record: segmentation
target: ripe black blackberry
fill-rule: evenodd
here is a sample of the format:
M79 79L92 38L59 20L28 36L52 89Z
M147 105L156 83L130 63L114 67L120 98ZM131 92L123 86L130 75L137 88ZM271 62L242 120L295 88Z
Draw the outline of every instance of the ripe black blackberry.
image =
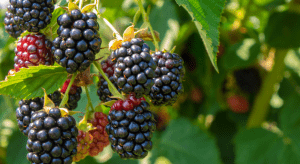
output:
M178 95L184 91L184 89L182 83L182 79L184 75L183 59L178 55L174 53L172 54L168 52L163 53L162 51L158 51L154 53L153 52L152 57L153 59L157 65L157 69L156 67L155 72L154 84L151 88L150 96L151 100L154 105L172 105L177 99Z
M114 98L110 98L112 95L109 89L107 81L103 78L101 74L100 75L99 80L97 93L99 97L100 100L104 102L108 102L109 101L114 100ZM120 93L120 89L117 86L113 79L114 69L114 65L115 63L109 58L106 60L101 62L102 69L103 71L109 79L114 85L118 90Z
M130 41L123 42L121 47L113 52L111 56L112 60L116 62L113 79L117 84L117 86L125 93L135 92L137 99L145 95L149 94L151 87L153 84L153 79L155 75L154 71L156 67L156 65L149 53L150 50L148 45L140 38L134 38Z
M156 127L153 115L149 110L150 105L146 102L144 98L138 99L132 96L126 100L119 100L114 103L108 116L109 123L106 127L106 132L108 133L111 144L113 151L117 152L121 158L126 159L140 159L145 157L152 148L152 143L151 139Z
M26 0L10 0L10 4L7 8L9 12L13 14L13 19L16 26L24 31L26 30L30 32L37 32L42 29L46 27L50 22L52 17L52 13L54 9L54 4L53 0L38 0L34 1Z
M254 94L258 92L261 86L262 80L259 72L258 69L254 68L244 68L246 69L236 70L234 73L235 79L237 83L238 86L244 91L251 94Z
M77 152L77 140L78 130L76 127L76 123L75 119L71 116L62 117L61 113L59 108L51 108L47 114L45 111L40 111L33 114L31 121L32 126L30 126L29 130L27 143L26 148L29 153L27 155L27 159L32 163L47 163L72 164L72 158Z
M11 36L14 38L16 38L20 36L23 31L19 26L18 27L16 23L15 25L14 19L14 15L8 11L6 11L4 20L5 28L6 32Z
M42 109L43 109L44 101L44 97L40 98L35 98L28 100L23 100L19 101L19 106L16 111L16 115L20 131L26 136L28 135L30 121L33 114L38 111ZM72 110L76 108L79 100L80 100L80 95L82 91L81 87L77 87L76 89L76 93L74 94L69 93L69 99L66 105L65 106L68 110ZM55 106L59 106L62 100L62 95L60 91L56 91L53 93L48 95L48 97L52 100L55 105Z
M58 37L53 40L53 44L52 51L54 55L56 62L62 66L65 67L68 73L75 73L77 70L82 72L82 71L86 70L95 59L95 55L99 52L102 41L98 32L99 28L99 24L97 22L97 16L93 13L81 13L80 10L75 9L70 12L70 14L65 13L65 14L59 16L57 20L58 25L61 25L57 31Z

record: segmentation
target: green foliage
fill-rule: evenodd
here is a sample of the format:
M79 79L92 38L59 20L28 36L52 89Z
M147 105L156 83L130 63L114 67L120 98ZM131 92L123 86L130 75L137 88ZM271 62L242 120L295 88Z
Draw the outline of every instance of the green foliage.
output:
M177 0L175 1L179 4L177 5L182 5L189 13L191 15L202 38L210 59L213 65L217 72L220 72L218 71L217 62L217 56L219 41L219 31L218 31L221 18L221 14L223 10L225 2L225 0L210 1L206 1L186 0L188 1L182 0Z
M265 39L268 44L273 47L285 49L290 48L296 48L300 46L300 40L294 38L300 38L300 34L299 30L300 26L300 14L296 13L293 13L289 11L284 11L286 12L277 12L273 13L270 17L266 28L265 29Z
M154 157L163 156L167 157L172 163L207 163L216 164L220 163L220 161L215 141L197 127L191 124L188 120L184 119L179 119L177 120L173 120L170 124L167 129L161 137L160 143L156 143L158 147L153 150Z
M30 99L36 97L42 97L44 94L43 87L48 94L52 93L60 87L61 87L67 78L67 73L64 68L56 66L45 66L41 65L39 66L35 66L27 68L21 68L19 72L18 72L13 76L7 76L7 80L0 82L0 94L9 95L15 98L22 99Z

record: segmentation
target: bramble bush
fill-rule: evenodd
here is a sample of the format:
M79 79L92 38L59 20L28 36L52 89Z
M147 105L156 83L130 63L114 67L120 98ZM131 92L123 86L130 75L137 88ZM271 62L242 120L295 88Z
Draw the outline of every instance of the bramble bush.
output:
M9 0L8 4L0 9L0 18L4 22L0 24L0 103L0 164L57 163L65 164L78 163L149 163L260 164L278 163L283 164L300 163L300 108L297 104L300 97L300 38L300 0L216 0L212 1L178 0L117 0L113 1L101 0L78 0L74 1L58 0Z

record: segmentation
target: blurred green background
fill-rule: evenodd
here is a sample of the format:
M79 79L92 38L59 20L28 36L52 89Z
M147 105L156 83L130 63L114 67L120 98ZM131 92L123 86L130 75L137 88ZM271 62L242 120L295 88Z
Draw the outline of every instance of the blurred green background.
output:
M158 130L155 134L153 140L153 149L146 159L134 161L130 160L122 160L108 147L95 158L89 157L79 163L87 163L91 164L100 163L146 163L165 164L174 163L184 164L188 163L219 164L254 164L293 164L300 163L300 107L298 103L300 96L300 4L299 0L290 1L286 0L226 0L219 29L220 33L217 61L219 73L216 72L211 63L199 33L188 12L174 1L170 0L146 0L144 5L148 8L151 25L160 35L160 48L170 50L176 45L176 52L184 59L186 72L185 78L183 82L185 91L172 107L153 108L152 112L156 113ZM19 100L0 95L0 164L28 164L26 157L26 137L19 132L15 115L15 111ZM102 0L102 7L103 11L102 16L109 20L121 34L130 25L138 8L134 0L123 0L110 1ZM9 70L13 69L14 49L15 39L9 37L4 28L4 24L0 22L0 79L4 80ZM98 57L106 56L110 54L107 49L108 43L112 39L112 32L101 19L98 19L104 49L100 53ZM94 106L101 103L96 93L96 86L92 85L90 91L92 101ZM77 110L83 111L88 101L83 91ZM6 9L1 0L0 20L4 19ZM136 29L145 27L141 17L137 22ZM257 126L250 126L249 119L259 122ZM278 74L275 80L269 79L271 73ZM78 114L74 116L78 122L83 114ZM282 63L279 70L275 69L277 63ZM153 44L148 42L152 50L155 50ZM263 89L271 85L271 90ZM243 97L239 99L230 99L233 97ZM261 113L263 119L260 123ZM257 112L252 112L255 107ZM206 7L212 7L211 3ZM283 56L280 62L279 56ZM241 113L235 111L246 111ZM92 67L93 72L97 71ZM262 98L260 103L258 99Z

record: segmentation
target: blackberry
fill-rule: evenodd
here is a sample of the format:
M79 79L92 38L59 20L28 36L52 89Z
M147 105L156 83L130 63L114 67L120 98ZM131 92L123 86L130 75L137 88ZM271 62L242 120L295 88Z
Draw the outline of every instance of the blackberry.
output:
M153 79L155 75L154 71L156 67L156 65L154 61L149 53L149 47L142 39L138 38L134 38L130 41L123 42L121 47L113 52L111 56L112 60L116 61L113 78L119 88L125 93L134 92L139 99L143 94L148 95L153 84Z
M14 19L14 15L8 11L6 11L4 20L5 28L6 32L11 36L14 38L16 38L20 36L23 31L19 26L18 27L16 23L15 25Z
M114 100L116 99L110 98L112 95L109 89L107 81L103 78L101 74L100 75L99 80L97 93L99 97L100 100L104 102L108 102L109 101ZM120 93L120 90L117 85L114 81L113 77L114 69L114 65L115 63L109 58L106 60L101 62L102 69L106 75L109 79L114 85L118 90Z
M100 52L100 48L102 41L98 32L99 28L99 24L97 22L97 16L93 13L81 13L80 10L75 9L70 12L70 14L65 13L59 16L57 20L58 25L61 25L57 31L58 37L53 40L52 52L53 52L56 62L66 69L68 73L75 73L77 70L82 72L86 70L95 59L95 55Z
M21 68L28 68L28 66L36 66L40 64L43 65L53 65L54 61L53 55L51 53L51 42L45 38L45 35L44 35L40 33L36 34L29 34L24 37L19 39L17 45L15 49L15 54L14 63L15 61L14 67L17 72Z
M237 84L241 89L242 90L247 93L254 94L258 92L261 86L262 80L259 71L255 68L248 68L244 69L238 70L234 72L235 79L237 83Z
M77 152L77 139L78 131L75 119L71 116L62 117L61 113L59 108L51 108L48 113L41 111L34 113L31 120L32 125L29 129L28 138L26 148L28 152L27 159L32 163L55 163L72 164L72 158Z
M42 29L46 27L50 22L52 17L52 13L54 9L54 4L53 0L47 0L43 1L39 0L35 1L25 0L10 0L10 4L7 8L10 13L13 14L13 20L15 25L18 26L18 29L22 29L22 31L37 32Z
M91 143L93 142L93 137L89 132L79 131L79 133L77 137L77 154L73 157L73 161L76 162L77 162L83 159L87 156L89 155L89 150L88 152Z
M120 100L116 101L112 107L108 117L109 124L106 126L106 130L109 135L109 140L110 140L113 151L117 152L121 158L126 159L140 159L145 157L152 148L152 143L151 139L154 132L156 128L155 122L153 114L149 111L150 105L142 98L138 99L131 95L128 99L124 100Z
M150 97L153 104L158 106L163 105L172 105L177 99L178 95L184 91L184 89L182 83L182 79L184 75L184 71L183 62L182 58L178 55L174 53L172 54L168 52L163 53L162 51L158 51L154 53L153 52L152 57L153 59L157 65L157 69L156 67L155 72L154 84L151 88Z
M90 121L95 129L94 130L90 130L89 133L93 138L92 142L89 147L88 152L90 156L95 156L102 152L104 147L108 146L109 144L108 134L106 133L105 128L108 123L107 116L103 113L99 112L95 112L97 113L94 113L94 119Z

